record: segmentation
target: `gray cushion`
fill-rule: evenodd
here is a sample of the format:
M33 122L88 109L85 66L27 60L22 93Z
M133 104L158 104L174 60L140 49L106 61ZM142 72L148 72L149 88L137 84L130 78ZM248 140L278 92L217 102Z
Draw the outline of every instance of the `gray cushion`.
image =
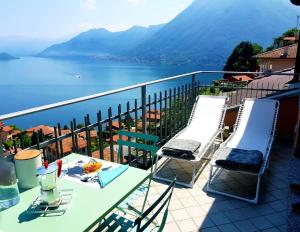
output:
M192 140L180 139L171 139L167 144L162 147L162 151L163 155L172 156L177 158L188 159L195 159L194 153L201 145L201 143L197 141Z
M252 172L256 173L259 172L263 159L263 155L260 151L256 150L247 150L232 148L226 147L222 147L216 155L216 159L215 163L219 166L226 169Z

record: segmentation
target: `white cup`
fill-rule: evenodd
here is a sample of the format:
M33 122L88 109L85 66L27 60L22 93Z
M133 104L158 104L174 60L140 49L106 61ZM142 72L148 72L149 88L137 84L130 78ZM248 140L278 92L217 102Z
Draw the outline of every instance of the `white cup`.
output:
M38 180L36 171L37 169L38 168L42 166L41 153L39 150L25 150L18 152L15 156L15 166L20 188L27 189L32 188L38 186Z

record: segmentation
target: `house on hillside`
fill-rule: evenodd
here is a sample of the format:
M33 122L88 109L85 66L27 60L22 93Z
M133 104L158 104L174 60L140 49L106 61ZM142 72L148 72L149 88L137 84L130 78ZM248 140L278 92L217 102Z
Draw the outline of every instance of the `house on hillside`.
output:
M0 124L1 129L0 132L0 137L1 141L6 142L11 140L15 137L20 133L22 132L18 130L15 130L13 127L9 126L5 126L2 122L2 128Z
M35 131L36 133L40 131L44 134L46 138L52 138L54 134L54 128L49 126L43 125L38 125L40 126L33 127L26 130L28 136L32 136L32 135Z
M295 65L297 49L298 44L296 43L291 45L290 45L279 48L269 51L255 55L254 57L258 59L260 70L260 72L273 71L279 71L281 70L293 68Z
M111 126L112 128L112 130L116 130L117 131L123 128L123 126L121 122L121 126L118 121L113 121ZM109 123L106 123L106 130L109 131L110 130L110 126Z
M61 146L59 142L58 145L58 150L55 143L52 144L47 147L48 156L53 156L55 157L57 153L62 154L65 156L72 153L73 151L73 145L72 138L68 137L68 138L62 140ZM87 147L87 141L84 139L80 137L77 137L77 145L78 153L81 154L86 155Z
M233 76L225 77L227 78L225 79L231 82L242 82L247 83L251 82L254 78L253 74L252 76L248 75L237 75Z

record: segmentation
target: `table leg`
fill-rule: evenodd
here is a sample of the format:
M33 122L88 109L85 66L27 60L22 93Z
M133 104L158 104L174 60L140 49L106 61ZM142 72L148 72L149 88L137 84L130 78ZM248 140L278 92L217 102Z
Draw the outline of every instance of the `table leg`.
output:
M149 192L152 178L149 178L149 181L147 190L144 200L141 212L143 213L144 211L147 200L147 199Z

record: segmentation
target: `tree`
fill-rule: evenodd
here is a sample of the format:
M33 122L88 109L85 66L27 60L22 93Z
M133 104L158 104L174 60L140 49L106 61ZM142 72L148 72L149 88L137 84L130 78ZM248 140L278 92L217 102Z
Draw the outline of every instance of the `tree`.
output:
M295 29L290 29L288 30L278 37L273 39L273 44L267 48L266 47L266 51L268 51L285 46L290 45L295 43L297 41L285 41L284 38L287 37L293 37L298 35L299 30L294 28Z
M26 131L22 131L21 133L17 135L17 136L22 144L19 144L24 147L22 148L26 148L31 146L31 137L27 135L27 132Z
M259 45L255 43L251 44L253 43L246 41L242 41L235 47L232 53L228 58L226 63L223 69L225 71L242 71L240 72L249 71L254 71L258 64L257 59L253 57L255 55L261 52L262 52L263 48ZM226 74L223 76L226 77L230 75Z
M84 124L78 123L80 124L77 124L76 128L79 129L84 127Z
M32 145L36 145L39 140L39 144L40 143L46 140L46 138L42 131L38 132L36 132L34 131L31 137L31 141Z

